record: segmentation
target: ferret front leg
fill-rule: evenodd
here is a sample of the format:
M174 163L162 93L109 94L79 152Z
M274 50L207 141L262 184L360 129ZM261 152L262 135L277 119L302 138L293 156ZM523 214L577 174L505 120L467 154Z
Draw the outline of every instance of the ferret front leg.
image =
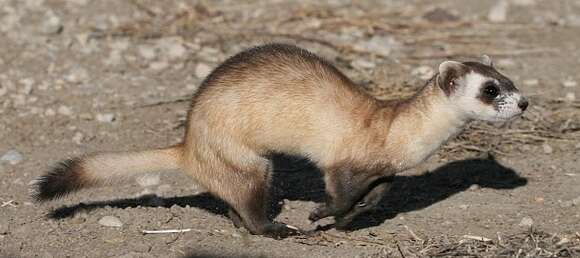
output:
M375 181L370 185L370 189L366 195L360 200L343 216L335 221L335 228L339 229L343 229L347 227L357 216L361 214L372 210L376 208L380 203L385 195L390 189L392 185L392 177L385 177L379 179Z
M313 222L329 216L334 216L338 226L344 224L341 219L348 214L357 202L367 195L370 186L377 178L377 176L372 174L344 169L338 169L336 170L328 170L325 174L326 194L327 194L325 203L319 205L315 210L310 213L309 218ZM355 215L367 210L362 208ZM378 199L368 197L371 199ZM371 195L375 196L376 194Z

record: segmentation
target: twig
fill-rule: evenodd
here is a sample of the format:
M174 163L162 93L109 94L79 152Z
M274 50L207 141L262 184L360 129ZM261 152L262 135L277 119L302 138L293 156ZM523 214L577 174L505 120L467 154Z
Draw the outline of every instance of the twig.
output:
M336 235L325 232L321 232L321 235L326 236L332 238L340 239L345 240L361 242L366 243L378 245L385 246L385 244L377 241L368 240L362 239L358 239L346 237Z
M406 225L404 225L404 227L414 239L414 240L418 241L423 242L424 240L420 238Z
M465 235L464 234L463 238L468 239L475 240L483 242L492 242L492 239L486 238L481 236Z
M181 97L176 99L170 100L163 100L147 104L139 105L135 107L137 108L143 108L157 106L170 104L177 103L185 102L190 100L190 97L188 96L186 97Z
M166 234L177 233L181 233L193 231L198 232L203 232L205 231L195 229L187 228L185 229L178 229L160 230L142 230L142 233L145 234Z
M401 249L400 245L397 243L396 244L397 248L402 258L405 258L406 257Z

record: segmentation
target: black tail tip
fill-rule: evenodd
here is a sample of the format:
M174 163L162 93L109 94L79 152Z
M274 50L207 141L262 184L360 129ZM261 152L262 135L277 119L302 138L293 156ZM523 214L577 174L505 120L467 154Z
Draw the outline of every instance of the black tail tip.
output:
M60 162L51 169L44 175L38 178L32 185L32 198L37 202L43 202L60 198L85 186L87 181L85 177L83 167L82 167L80 158L73 158Z

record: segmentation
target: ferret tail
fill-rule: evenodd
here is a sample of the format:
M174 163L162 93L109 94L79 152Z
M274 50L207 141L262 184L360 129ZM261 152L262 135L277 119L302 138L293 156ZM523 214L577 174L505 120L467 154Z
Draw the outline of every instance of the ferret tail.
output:
M56 199L84 188L107 185L119 180L144 173L180 169L182 162L182 145L179 145L166 148L132 152L100 153L73 158L61 162L57 164L45 174L37 179L33 184L32 195L35 200L40 202Z

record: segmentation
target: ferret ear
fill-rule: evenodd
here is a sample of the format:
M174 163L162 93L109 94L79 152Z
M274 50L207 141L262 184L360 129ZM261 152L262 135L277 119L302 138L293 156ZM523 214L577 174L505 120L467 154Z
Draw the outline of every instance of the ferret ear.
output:
M437 81L438 86L444 91L447 96L454 92L457 86L457 80L464 75L467 71L467 67L460 62L452 61L445 61L439 65L439 77Z
M493 67L493 63L490 57L489 56L484 54L484 55L481 56L481 63L483 63L485 65Z

